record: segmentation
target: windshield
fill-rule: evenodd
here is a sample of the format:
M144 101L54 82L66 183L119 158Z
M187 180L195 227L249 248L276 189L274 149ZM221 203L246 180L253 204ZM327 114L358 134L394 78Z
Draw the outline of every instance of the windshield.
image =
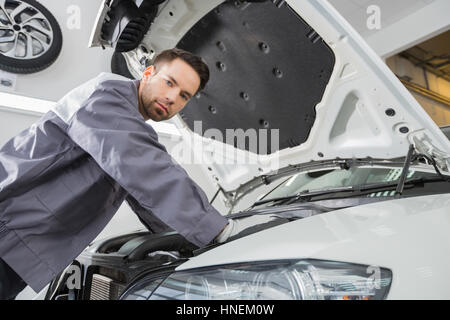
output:
M402 172L402 168L368 168L354 167L347 170L343 169L339 169L296 174L286 180L271 191L260 198L260 200L280 198L292 196L302 192L308 192L336 188L383 183L393 183L398 182ZM432 184L425 184L419 187L405 191L405 196L412 195L421 195L437 193L450 192L450 184L447 182L437 182ZM436 178L437 174L413 170L409 170L406 180ZM395 194L395 188L388 191L376 192L365 195L364 197L393 197ZM258 208L272 204L270 203L258 205Z

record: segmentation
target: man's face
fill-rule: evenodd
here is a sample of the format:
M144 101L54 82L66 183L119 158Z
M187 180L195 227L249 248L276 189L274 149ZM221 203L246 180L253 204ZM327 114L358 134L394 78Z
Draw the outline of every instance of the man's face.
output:
M139 110L145 120L151 119L154 121L160 121L169 119L183 109L188 101L198 91L200 84L200 78L197 72L191 66L181 59L177 58L172 61L160 64L157 73L153 68L150 74L144 74L140 84L138 93L139 105Z

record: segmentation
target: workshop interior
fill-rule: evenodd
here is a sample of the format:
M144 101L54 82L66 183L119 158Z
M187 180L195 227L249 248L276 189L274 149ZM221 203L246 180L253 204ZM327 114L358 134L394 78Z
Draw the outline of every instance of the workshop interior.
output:
M0 257L25 283L14 300L450 300L450 58L450 0L89 0L0 0ZM184 108L170 117L166 107L159 107L159 116L165 111L169 120L142 119L140 90L151 92L151 79L162 78L171 62L154 63L159 54L174 47L200 57L209 69L209 80L204 88L182 96ZM35 280L44 268L37 264L25 270L16 266L27 263L27 257L17 253L12 234L28 246L31 254L50 256L59 235L50 228L52 218L69 230L89 230L86 216L109 220L69 262L51 264L53 259L39 258L52 273L51 282ZM189 219L172 210L183 205L217 211L229 222L223 229L226 239L193 243L172 219ZM124 194L117 204L95 189L85 191L98 205L88 205L79 197L70 202L69 211L81 214L80 219L67 217L57 208L63 188L65 198L81 186L75 170L86 159L93 173L100 172L111 195ZM35 166L33 156L59 148L67 153L70 147L56 140L63 134L85 153L69 162L69 153ZM108 97L122 93L118 84L139 85L133 95L120 97L137 110L123 113ZM56 168L63 160L68 163L63 175L73 175L71 183L49 174L47 179L28 178ZM84 103L71 98L87 94L84 85L102 77L109 80ZM189 88L189 82L172 76L161 85ZM180 184L168 177L181 168L191 182ZM33 191L52 178L54 189L44 196ZM120 132L131 120L141 123L142 131ZM117 117L101 117L101 108L118 108ZM149 190L132 189L139 179L149 180ZM146 167L150 170L168 170L139 177L137 169ZM95 141L107 159L95 156L91 148ZM114 208L114 212L98 213L102 201ZM25 193L37 205L19 206ZM134 139L137 147L126 154L119 153ZM118 172L135 177L133 181L116 179ZM158 148L159 156L147 157L146 149ZM164 168L160 163L165 155L174 162ZM59 127L41 124L50 117ZM191 224L207 229L205 219ZM0 267L0 289L6 281ZM90 113L84 118L77 113L86 108ZM155 65L157 70L148 77L148 67ZM95 130L111 130L98 138ZM31 143L46 138L49 145ZM71 243L75 249L79 237L73 236ZM98 120L100 129L88 126ZM107 138L117 137L114 146ZM170 201L163 194L175 194Z

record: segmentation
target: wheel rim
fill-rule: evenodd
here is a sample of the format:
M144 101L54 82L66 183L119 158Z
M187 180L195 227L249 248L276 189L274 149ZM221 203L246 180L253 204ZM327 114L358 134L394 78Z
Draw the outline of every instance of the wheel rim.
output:
M0 0L0 54L11 58L24 60L33 59L43 55L50 49L54 37L52 28L49 21L40 10L30 4L15 0Z

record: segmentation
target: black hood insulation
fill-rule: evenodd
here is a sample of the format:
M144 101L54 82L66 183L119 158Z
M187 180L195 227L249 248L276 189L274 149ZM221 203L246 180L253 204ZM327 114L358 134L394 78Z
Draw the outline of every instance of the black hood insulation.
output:
M202 136L209 127L219 129L225 142L226 129L267 129L267 141L271 142L271 129L279 129L279 149L297 146L306 141L316 117L315 107L321 100L334 68L335 58L333 52L315 31L307 24L283 1L248 2L234 1L226 1L204 16L180 41L176 47L190 51L204 58L210 69L210 81L202 92L198 94L180 114L190 129L194 131L194 121L202 121ZM232 143L235 147L260 154L269 154L277 151L275 145L251 150L247 138L244 145L235 139Z

